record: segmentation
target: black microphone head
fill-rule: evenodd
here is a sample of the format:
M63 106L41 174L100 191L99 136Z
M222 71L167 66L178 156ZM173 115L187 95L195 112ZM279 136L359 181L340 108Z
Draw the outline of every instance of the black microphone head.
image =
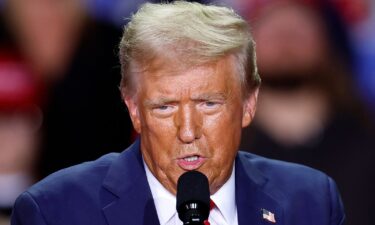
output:
M178 180L177 189L177 202L176 207L179 217L184 224L203 224L203 221L208 219L209 212L210 198L209 185L207 177L203 173L196 171L188 171L180 176Z

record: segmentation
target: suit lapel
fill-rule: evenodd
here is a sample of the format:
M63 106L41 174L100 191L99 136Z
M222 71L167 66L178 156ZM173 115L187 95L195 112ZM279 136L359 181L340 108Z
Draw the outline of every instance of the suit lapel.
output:
M268 183L266 179L257 168L253 166L243 153L239 153L236 159L236 199L239 225L268 225L272 224L283 225L283 212L279 202L275 200L275 196L279 195L277 192L277 187L268 187ZM274 214L276 223L271 222L272 219L267 219L263 218L263 213L268 211L270 213Z
M109 225L122 225L126 224L139 225L159 225L159 222L154 203L144 170L139 144L139 139L135 143L122 153L119 156L113 163L109 169L108 173L103 183L104 188L101 194L103 208L103 212Z
M104 180L103 185L104 189L100 192L103 209L108 225L122 225L126 224L139 225L159 225L159 222L154 203L144 170L142 158L139 147L139 140L118 156L109 169L108 173ZM279 199L283 195L277 192L277 187L269 187L267 180L243 153L239 152L236 162L236 199L239 225L268 225L272 224L283 225L283 212L279 202L281 202L274 199ZM267 219L263 219L263 209L275 215L276 223L269 222Z

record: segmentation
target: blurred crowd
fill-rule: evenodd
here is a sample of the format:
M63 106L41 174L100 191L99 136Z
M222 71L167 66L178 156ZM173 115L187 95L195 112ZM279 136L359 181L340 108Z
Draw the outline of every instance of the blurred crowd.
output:
M375 217L371 211L375 196L375 165L375 126L375 1L368 0L202 0L203 4L213 2L231 7L249 20L257 47L259 71L262 78L262 84L256 117L252 125L244 130L241 149L271 158L301 163L321 170L335 179L341 192L346 210L348 225L375 224ZM120 0L0 0L0 225L7 224L14 199L30 185L56 170L85 161L92 160L107 152L121 151L136 138L118 89L120 74L117 51L122 29L128 18L145 0L124 1Z

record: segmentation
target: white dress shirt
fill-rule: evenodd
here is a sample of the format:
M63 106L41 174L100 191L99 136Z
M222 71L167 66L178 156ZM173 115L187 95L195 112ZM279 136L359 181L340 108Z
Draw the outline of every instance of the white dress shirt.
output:
M233 166L231 175L227 182L213 195L211 195L211 198L214 202L216 206L210 212L209 219L210 225L238 225L237 213L237 209L235 199L235 170ZM154 176L144 162L147 179L151 190L155 205L160 224L161 225L182 225L182 222L179 218L176 209L176 197L172 194L166 189L162 185Z

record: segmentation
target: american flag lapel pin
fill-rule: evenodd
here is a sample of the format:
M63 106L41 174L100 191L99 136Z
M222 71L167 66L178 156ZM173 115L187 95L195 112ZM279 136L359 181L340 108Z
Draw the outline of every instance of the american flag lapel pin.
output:
M275 214L265 209L261 209L262 213L262 218L267 221L272 223L276 223L275 216Z

